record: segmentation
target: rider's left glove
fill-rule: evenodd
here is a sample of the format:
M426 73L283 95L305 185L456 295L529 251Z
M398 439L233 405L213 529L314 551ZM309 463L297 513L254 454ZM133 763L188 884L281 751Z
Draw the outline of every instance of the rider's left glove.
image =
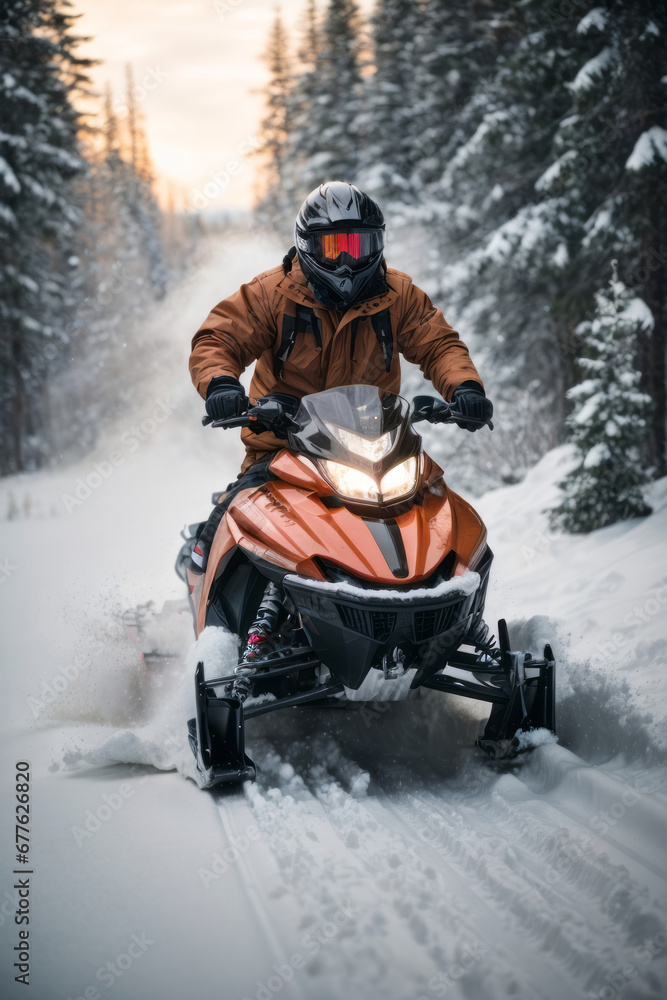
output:
M207 414L214 420L224 420L244 414L248 409L249 401L239 380L228 375L211 379L207 391L205 405Z
M486 421L490 420L493 414L493 405L490 400L486 398L484 391L479 383L472 381L466 381L454 390L452 401L453 408L461 414L462 418L455 421L459 426L473 432L484 426Z

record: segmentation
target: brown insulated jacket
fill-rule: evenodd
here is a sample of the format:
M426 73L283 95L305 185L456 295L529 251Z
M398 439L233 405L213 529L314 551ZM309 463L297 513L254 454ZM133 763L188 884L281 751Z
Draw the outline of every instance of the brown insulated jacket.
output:
M225 375L237 378L253 361L257 361L249 392L251 402L276 391L298 397L329 388L353 384L371 384L398 394L401 385L399 354L418 366L444 399L449 400L455 388L467 379L483 383L460 337L422 290L415 286L409 276L390 267L386 274L388 290L340 312L325 309L314 296L296 258L288 274L280 266L261 274L214 308L193 339L190 367L193 382L204 399L210 379ZM247 452L243 470L283 444L271 433L256 435L244 428L242 435Z

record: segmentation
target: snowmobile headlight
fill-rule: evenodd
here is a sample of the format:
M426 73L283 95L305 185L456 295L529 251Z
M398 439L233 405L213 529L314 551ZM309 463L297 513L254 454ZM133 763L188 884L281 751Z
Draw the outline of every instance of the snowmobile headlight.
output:
M344 464L328 460L322 460L323 470L336 491L342 496L355 500L381 503L398 499L413 492L417 483L418 462L416 457L412 456L387 472L382 478L380 485L366 473Z
M370 439L357 434L347 429L325 421L325 425L334 438L342 445L352 453L372 462L378 462L388 454L392 446L393 433L389 431L377 438Z
M328 478L337 492L342 495L351 499L366 501L379 501L379 489L377 484L371 477L357 469L340 463L324 459L321 464Z
M417 458L413 456L389 470L382 478L380 488L383 503L385 502L405 496L414 491L417 480Z

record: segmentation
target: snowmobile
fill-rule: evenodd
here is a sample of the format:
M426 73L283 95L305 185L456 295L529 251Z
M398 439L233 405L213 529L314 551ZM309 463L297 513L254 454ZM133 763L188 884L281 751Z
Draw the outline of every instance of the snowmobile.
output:
M245 723L263 714L304 705L335 706L404 699L421 687L491 703L490 715L477 745L492 758L512 758L530 742L521 736L533 729L555 730L555 661L548 644L541 658L511 649L506 623L500 620L496 644L482 618L492 556L484 524L472 506L446 486L441 468L424 452L416 422L448 423L462 417L449 403L419 395L413 402L371 386L357 385L330 389L297 399L276 395L259 400L244 416L209 422L215 428L244 427L272 430L289 443L270 460L268 482L237 492L220 522L203 575L188 570L185 558L196 542L196 525L189 528L177 569L187 582L197 637L208 626L219 626L238 637L238 663L227 674L207 677L206 664L199 661L195 674L196 717L187 724L200 788L255 778L256 767L245 751Z

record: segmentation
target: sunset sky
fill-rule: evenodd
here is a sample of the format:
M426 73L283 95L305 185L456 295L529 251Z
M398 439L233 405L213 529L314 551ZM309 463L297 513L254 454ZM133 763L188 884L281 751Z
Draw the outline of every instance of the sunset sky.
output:
M81 52L104 61L93 70L93 80L100 94L110 82L118 110L122 116L126 63L132 63L138 102L145 121L151 155L159 177L172 183L186 207L251 207L257 183L254 175L256 163L245 155L259 134L263 112L262 88L269 74L262 60L276 7L274 0L119 0L74 0L74 9L82 14L78 22L78 33L93 36ZM287 28L298 22L306 0L283 0L281 8Z

